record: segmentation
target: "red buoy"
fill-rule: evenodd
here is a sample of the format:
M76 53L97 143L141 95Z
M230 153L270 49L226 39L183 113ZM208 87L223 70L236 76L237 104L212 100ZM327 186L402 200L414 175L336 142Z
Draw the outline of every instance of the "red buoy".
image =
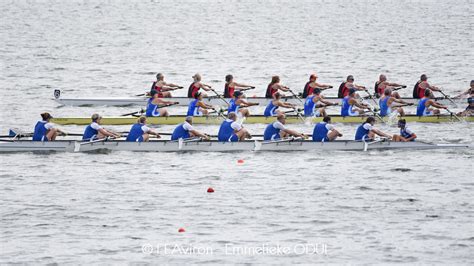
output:
M211 187L210 186L207 190L207 193L214 193L214 189Z
M179 227L178 232L181 233L185 232L185 229L184 228L180 228Z
M242 159L240 159L236 162L239 164L243 164L244 162L244 160Z

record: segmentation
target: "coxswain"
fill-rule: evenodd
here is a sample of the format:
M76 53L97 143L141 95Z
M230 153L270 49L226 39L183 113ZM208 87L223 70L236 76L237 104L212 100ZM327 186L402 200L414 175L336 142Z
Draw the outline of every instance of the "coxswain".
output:
M283 113L277 109L280 107L287 108L295 108L295 105L290 103L284 102L281 101L281 94L278 92L277 92L273 94L273 99L270 101L269 102L264 111L264 116L267 117L271 116L275 116L280 113Z
M117 138L121 137L121 136L113 132L111 132L105 129L100 125L102 117L98 114L96 113L91 116L91 118L92 122L85 129L82 139L84 140L93 141L93 140L102 139L106 137L113 137Z
M395 134L392 139L393 141L402 142L415 141L415 140L417 137L415 133L408 128L406 126L406 120L404 119L400 119L398 122L398 128L400 128L400 135Z
M354 84L354 78L352 75L348 75L350 76L347 76L346 81L341 83L339 87L338 94L338 98L343 98L349 95L349 91L352 89L356 91L366 91L366 88L363 86L358 85Z
M438 109L447 109L447 107L437 102L431 98L432 94L431 90L430 89L426 89L425 91L424 89L424 96L419 102L417 108L416 115L419 116L425 116L436 115L440 114L440 110ZM435 108L430 108L430 107L434 107Z
M426 74L422 74L420 77L420 79L415 85L413 91L413 98L421 99L421 98L425 97L425 91L429 89L429 90L434 91L440 91L440 89L438 87L430 85L427 80L428 80L428 78ZM430 97L435 97L432 95L430 95Z
M161 72L156 75L156 80L152 85L150 92L154 90L158 92L158 97L168 97L166 98L172 97L171 92L169 92L177 89L181 89L182 87L172 83L168 83L164 81L164 76Z
M233 95L235 91L243 91L256 88L253 86L247 85L239 83L233 81L233 76L229 74L230 75L226 75L225 79L226 81L225 85L224 92L223 96L226 98L232 98Z
M474 97L474 80L471 80L470 84L470 88L468 89L462 93L452 98L469 98Z
M313 131L312 138L314 142L326 142L335 140L337 137L341 137L343 136L331 123L331 117L327 116L323 117L323 121L316 124Z
M393 105L393 103L397 103L405 105L412 105L412 104L402 100L393 96L392 90L389 88L385 88L384 94L383 95L379 100L380 112L380 116L382 117L390 115L393 112L398 112L401 116L405 116L404 109L399 105Z
M363 103L359 103L355 97L356 95L356 90L352 88L352 89L349 90L349 94L343 98L342 102L341 111L341 116L345 117L346 116L356 116L361 115L365 113L365 109L369 109L368 105ZM357 107L359 108L354 108Z
M137 119L137 123L133 124L127 136L126 141L131 142L148 142L149 140L150 135L154 135L158 138L162 137L155 131L146 125L146 116L142 116Z
M165 116L169 116L169 114L166 108L162 106L169 105L178 104L178 102L176 102L168 101L164 100L157 95L160 94L156 91L151 91L150 94L151 98L149 99L148 100L146 110L146 117L154 117Z
M374 88L375 92L375 96L378 98L383 96L385 91L385 89L389 88L393 90L391 96L398 99L400 98L399 92L393 91L397 88L406 88L406 86L405 85L401 85L397 83L392 83L387 81L387 79L386 75L382 74L379 77L379 79L375 84Z
M194 137L199 137L208 140L210 139L209 136L196 130L192 125L193 121L193 117L191 116L187 116L184 122L178 125L174 130L171 137L171 140L186 139L188 139Z
M325 100L323 96L321 94L321 89L317 88L314 88L312 92L306 99L304 105L304 115L307 117L313 116L317 117L322 116L322 117L326 116L326 113L325 108L328 106L335 105L339 105L336 103Z
M227 119L223 121L221 125L220 126L218 133L218 141L229 142L235 142L243 140L247 138L251 138L251 136L246 129L242 127L242 125L236 122L237 118L237 114L233 112L230 112Z
M392 137L391 136L375 128L374 129L374 125L376 120L374 117L368 117L364 123L358 126L358 127L356 131L355 138L356 141L362 141L373 140L375 136L376 135L390 139Z
M228 112L235 112L240 117L246 117L250 116L250 112L249 111L246 107L255 106L260 104L258 103L248 102L244 99L244 95L243 92L239 91L234 91L233 97L232 98L229 102Z
M300 137L306 139L307 137L305 134L289 129L285 126L286 122L286 118L285 114L279 114L277 115L277 119L276 121L269 124L267 126L264 132L264 140L274 140L286 138L289 136Z
M34 132L32 137L32 141L54 141L59 134L67 135L66 134L66 133L57 128L55 128L55 125L49 121L53 118L50 113L46 112L41 114L42 120L37 122L34 128Z
M194 96L195 99L189 103L188 107L187 116L201 116L210 114L208 110L215 110L213 106L210 105L203 102L203 95L201 92L197 92Z
M209 85L205 84L201 82L201 75L198 73L196 73L196 74L192 76L193 80L193 83L189 86L188 93L188 98L195 98L196 93L199 92L200 89L203 89L205 91L209 91L213 88ZM206 93L202 93L203 98L204 97L208 97Z
M318 88L322 91L326 89L332 88L332 86L330 85L317 83L316 81L318 77L316 74L311 74L309 78L309 81L305 84L304 89L302 94L302 98L306 98L312 94L314 89L317 88Z
M471 97L467 99L468 105L464 111L458 113L457 115L460 116L474 116L474 97Z
M290 89L286 86L280 85L280 80L279 76L272 76L272 78L271 82L267 87L265 97L271 99L273 95L279 91L280 90L284 92L288 92L289 90Z

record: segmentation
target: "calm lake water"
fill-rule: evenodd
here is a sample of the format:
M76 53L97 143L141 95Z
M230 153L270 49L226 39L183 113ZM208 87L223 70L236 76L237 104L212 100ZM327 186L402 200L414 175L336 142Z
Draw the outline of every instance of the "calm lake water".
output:
M299 153L142 153L120 152L100 154L0 154L0 263L216 263L364 263L472 264L474 260L473 150ZM232 73L237 81L258 87L252 94L262 95L272 75L281 75L282 83L300 92L310 73L317 72L321 82L336 86L351 73L358 84L372 86L380 73L388 74L389 80L409 85L402 95L410 96L412 87L422 72L451 95L466 89L474 76L472 1L306 1L302 2L228 1L1 1L1 16L0 133L5 134L11 126L31 131L41 112L48 111L56 117L89 115L95 111L108 116L131 112L134 108L88 107L60 107L53 100L53 90L58 88L70 97L129 96L148 90L157 72L164 73L167 81L188 87L194 72L202 73L203 81L222 91L225 74ZM422 141L473 143L473 125L467 123L421 124L409 124ZM351 140L356 125L335 125ZM252 133L261 134L265 125L246 125ZM313 125L300 124L292 127L310 134ZM200 130L215 134L217 126L197 126ZM378 124L382 130L396 134L396 128ZM63 128L70 132L81 132L83 127L69 126ZM173 126L161 126L159 131L172 132ZM208 186L214 188L215 193L207 193ZM186 95L184 89L175 95Z

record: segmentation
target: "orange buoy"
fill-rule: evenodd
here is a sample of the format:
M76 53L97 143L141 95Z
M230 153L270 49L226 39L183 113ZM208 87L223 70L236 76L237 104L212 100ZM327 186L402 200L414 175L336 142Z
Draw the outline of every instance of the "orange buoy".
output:
M211 187L210 186L207 190L207 193L214 193L214 189Z
M179 227L178 232L181 233L185 232L185 229L184 228L180 228Z
M240 159L236 162L239 164L243 164L244 162L244 160L242 159Z

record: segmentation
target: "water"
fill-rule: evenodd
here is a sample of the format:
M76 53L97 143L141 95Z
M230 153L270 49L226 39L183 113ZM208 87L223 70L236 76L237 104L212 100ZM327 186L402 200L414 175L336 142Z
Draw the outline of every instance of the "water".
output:
M468 150L425 151L297 153L140 153L118 152L107 154L1 154L1 188L0 201L1 263L106 263L142 262L157 263L391 263L471 264L474 258L472 151ZM409 96L411 87L422 73L427 73L431 81L452 95L466 88L473 76L472 1L345 1L289 3L199 1L194 2L30 1L3 1L1 30L0 131L3 135L12 125L29 131L41 112L49 111L55 116L89 115L94 111L112 115L129 112L131 108L59 108L52 98L53 89L60 88L69 96L125 96L140 93L148 89L156 72L164 72L167 81L188 86L195 71L203 74L203 81L221 90L225 74L232 73L238 81L258 86L255 94L262 95L271 75L280 74L283 83L300 91L311 72L318 72L321 82L337 86L347 75L353 74L359 84L371 86L380 73L386 73L392 81L406 84L410 87L401 94ZM421 139L436 142L473 143L472 125L467 123L423 124L409 124ZM195 247L193 254L169 254L172 246ZM355 132L354 125L336 125L349 140ZM253 254L231 248L260 248L263 254ZM291 250L281 255L266 248L279 246ZM265 125L248 125L250 132L261 133ZM310 133L311 125L294 125L293 128ZM216 126L197 126L204 131L215 134ZM378 124L382 130L395 134L396 128ZM64 129L79 133L84 128L71 126ZM174 127L162 126L159 131L170 132ZM216 190L213 194L205 193L209 186ZM197 254L200 249L206 249L208 254ZM177 233L182 226L186 233Z

